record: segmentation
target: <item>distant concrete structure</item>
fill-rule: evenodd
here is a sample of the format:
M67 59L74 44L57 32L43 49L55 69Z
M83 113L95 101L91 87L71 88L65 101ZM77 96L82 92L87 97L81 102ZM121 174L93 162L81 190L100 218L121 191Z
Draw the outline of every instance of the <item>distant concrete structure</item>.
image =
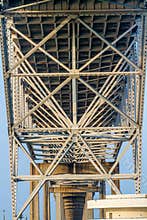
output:
M103 211L104 215L100 217L102 218L109 219L147 219L147 195L141 194L134 194L126 195L120 195L106 196L106 198L105 199L97 200L92 200L87 202L87 205L88 209L103 209Z
M146 1L140 0L36 0L4 0L0 6L1 28L0 35L4 82L8 122L9 146L12 200L12 220L17 220L24 215L29 206L29 220L51 220L51 205L50 196L53 192L56 202L56 220L86 220L94 218L93 210L87 210L87 201L92 200L96 192L100 199L104 199L108 187L113 195L123 193L120 185L125 180L134 182L134 193L141 193L142 132L146 63L147 51L147 16ZM30 191L24 202L20 202L19 186L29 183ZM27 172L19 168L22 161L22 153L27 157L29 168ZM129 164L124 163L124 157L130 148L132 153L129 157ZM41 217L41 210L43 210L43 217ZM124 171L120 170L123 164ZM133 165L130 171L130 164Z

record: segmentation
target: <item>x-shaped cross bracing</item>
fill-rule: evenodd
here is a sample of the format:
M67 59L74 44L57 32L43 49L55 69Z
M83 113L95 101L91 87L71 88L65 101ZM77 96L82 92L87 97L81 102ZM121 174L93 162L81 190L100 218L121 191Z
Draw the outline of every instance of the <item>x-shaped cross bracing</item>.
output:
M14 140L15 140L17 145L19 146L29 159L37 171L38 171L42 178L39 182L26 201L16 217L16 220L20 217L23 212L31 202L35 196L39 191L45 183L47 180L48 176L51 176L53 172L58 165L62 160L64 156L68 153L73 144L72 139L74 134L70 134L65 142L58 152L56 156L43 174L42 172L38 166L31 157L25 148L16 136L14 136ZM98 160L92 151L90 147L86 142L83 137L79 134L77 134L78 139L77 140L77 145L82 151L98 172L98 174L106 175L105 179L111 187L116 193L120 193L120 192L114 182L111 178L110 176L115 168L122 158L126 152L137 136L138 135L138 131L136 131L132 136L132 137L121 153L112 167L109 171L109 173L108 174L99 160Z
M68 17L57 27L52 31L43 39L37 44L35 43L22 33L12 26L10 27L14 32L18 34L33 45L34 47L15 64L7 73L8 74L12 72L21 64L25 61L29 62L26 59L36 51L38 50L38 49L44 53L60 65L69 72L73 71L71 70L66 66L47 52L41 47L45 42L51 38L65 25L69 22L71 21L71 17ZM103 41L108 44L108 47L105 48L103 52L102 50L99 55L97 55L90 60L79 69L79 72L92 62L97 58L104 52L110 48L111 48L114 50L122 57L120 61L114 70L114 73L117 68L117 67L123 60L123 59L129 63L131 65L137 70L142 71L131 61L124 55L113 46L118 41L131 31L132 29L136 27L136 24L134 25L128 30L120 36L113 42L111 44L108 42L92 29L84 22L80 19L78 17L78 21L91 31L99 38ZM53 95L47 94L49 95L45 98L32 109L31 109L29 113L25 115L22 119L14 124L14 127L18 126L21 122L33 113L52 96L53 98ZM104 100L103 101L108 103L114 110L118 112L126 118L130 120L132 123L136 125L136 123L124 113L116 107L106 98L101 94L99 92L99 97ZM83 83L89 88L89 85L79 78L79 80ZM66 114L66 120L67 118L71 125L72 125L72 123ZM53 92L53 94L57 93L58 89ZM35 72L32 67L31 69L33 70L33 74L35 75ZM68 81L68 79L66 83L70 82ZM61 87L59 86L59 88L63 88ZM95 95L98 95L98 91L97 94Z

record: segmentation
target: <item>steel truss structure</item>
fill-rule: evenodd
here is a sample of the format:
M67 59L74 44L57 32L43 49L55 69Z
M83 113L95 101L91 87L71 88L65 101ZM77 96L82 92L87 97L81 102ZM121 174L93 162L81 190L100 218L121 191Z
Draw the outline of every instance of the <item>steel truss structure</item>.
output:
M31 2L19 1L8 1L3 3L1 13L1 48L8 121L10 152L10 162L13 220L19 219L24 211L30 204L41 188L48 182L52 185L60 185L69 186L73 185L88 186L99 186L100 191L104 185L100 183L106 182L116 194L122 193L116 181L134 180L136 193L140 193L141 173L142 129L146 61L147 45L147 11L142 1L115 1L87 1L50 1L46 0ZM37 184L20 210L17 210L17 185L22 181L36 181ZM28 162L32 164L38 174L25 175L18 173L19 158L18 153L19 149L27 156ZM117 168L130 147L132 150L134 169L133 173L121 173ZM82 173L77 171L77 167L83 164L91 164L95 170L95 174L88 171ZM69 173L57 174L53 172L62 164L67 165L74 170ZM40 167L42 163L46 163L46 169L43 173Z

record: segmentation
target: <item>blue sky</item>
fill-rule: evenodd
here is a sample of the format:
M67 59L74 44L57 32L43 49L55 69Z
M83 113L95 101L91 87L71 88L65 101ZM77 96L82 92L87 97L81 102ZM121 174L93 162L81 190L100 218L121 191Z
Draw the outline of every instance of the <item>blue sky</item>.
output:
M6 112L3 83L2 70L1 66L0 67L0 117L0 144L1 142L0 149L0 171L1 175L0 180L0 219L2 219L4 208L6 211L6 220L11 220L11 201L10 187L9 166L9 161L8 140L7 129ZM147 162L146 158L147 154L147 145L146 147L147 139L147 135L145 135L147 128L147 90L146 88L145 97L145 104L144 115L143 136L143 151L142 155L143 155L142 159L143 165L142 189L142 193L147 193L147 171L146 166L147 168ZM131 185L127 184L127 188L125 183L124 185L123 183L122 188L127 191L124 192L129 193L129 192L133 193ZM55 210L56 209L52 210L52 215L55 216ZM55 220L55 217L52 219ZM129 162L129 157L128 160ZM26 190L27 192L27 187ZM0 64L1 65L1 61Z

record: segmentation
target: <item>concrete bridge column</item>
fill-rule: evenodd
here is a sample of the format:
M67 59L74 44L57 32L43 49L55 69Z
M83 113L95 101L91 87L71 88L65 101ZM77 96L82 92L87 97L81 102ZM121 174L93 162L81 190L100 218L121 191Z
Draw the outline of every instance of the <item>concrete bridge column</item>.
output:
M30 220L40 220L39 213L39 195L37 194L34 198L30 204ZM32 192L38 183L37 181L34 181L30 182L30 193ZM30 168L30 175L35 175L36 173L37 175L36 170L31 163Z
M64 208L63 199L62 193L58 192L56 194L55 192L56 206L56 220L65 220L64 212Z

